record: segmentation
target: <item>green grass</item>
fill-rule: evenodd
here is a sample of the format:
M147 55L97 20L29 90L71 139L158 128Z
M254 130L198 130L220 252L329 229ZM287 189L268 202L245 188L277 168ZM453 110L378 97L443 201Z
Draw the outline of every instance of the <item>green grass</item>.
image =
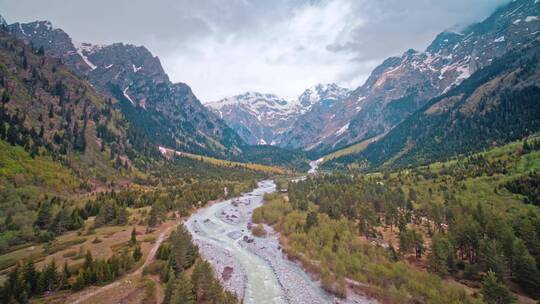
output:
M20 146L13 146L0 139L0 191L7 187L13 186L19 189L24 188L34 193L45 189L49 191L57 193L72 189L79 186L79 180L72 174L70 170L55 162L50 157L42 156L38 156L34 158Z
M219 159L211 157L204 156L183 152L177 152L177 156L185 157L209 163L216 166L227 167L241 167L246 168L252 170L276 174L284 174L288 171L286 169L279 167L258 164L250 163L244 163L238 162ZM168 149L166 153L170 155L174 151Z
M535 151L528 154L526 155L521 158L516 168L516 171L522 173L532 171L540 171L540 151Z
M323 159L323 163L342 156L359 153L366 149L368 145L382 137L384 135L380 135L360 142L347 147L336 151L324 156Z
M444 203L445 199L442 194L441 187L449 187L454 192L456 201L464 205L475 206L478 202L490 208L494 208L510 215L516 215L525 213L538 207L529 205L523 203L523 196L511 193L502 186L508 182L532 171L536 171L540 170L540 151L536 151L526 154L521 153L523 141L516 141L503 146L493 148L483 152L478 153L490 161L501 161L507 163L508 172L505 174L495 174L491 176L468 177L461 181L455 181L454 177L440 174L444 167L448 168L456 164L456 160L431 164L429 168L431 172L439 174L438 178L424 179L416 182L406 181L403 186L406 193L412 188L416 190L419 197L418 201L434 203ZM398 178L397 173L393 173L391 178ZM529 139L538 138L538 135L529 137ZM422 169L427 168L423 165Z

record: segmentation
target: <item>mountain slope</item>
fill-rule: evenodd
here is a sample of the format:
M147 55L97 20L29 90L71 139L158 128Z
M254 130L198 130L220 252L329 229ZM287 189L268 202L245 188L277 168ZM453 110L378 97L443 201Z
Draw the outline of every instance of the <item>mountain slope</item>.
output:
M425 164L501 144L524 137L540 130L540 40L536 39L515 51L511 52L475 73L457 87L432 100L392 130L382 139L368 146L363 152L338 158L324 165L337 167L353 163L360 166L377 167L383 165L401 167L412 164Z
M186 84L180 83L173 84L164 71L158 58L153 56L146 48L120 43L109 45L96 45L74 41L63 30L53 27L49 21L38 21L24 24L16 23L9 25L10 32L37 48L43 47L47 54L61 59L77 74L86 78L99 90L119 100L121 110L131 122L157 144L168 146L176 149L193 153L229 158L238 155L245 144L223 121L204 107Z
M228 125L236 131L248 144L255 145L274 144L275 136L290 126L293 114L295 110L289 102L272 94L263 94L255 92L249 92L206 104L211 109L218 115L226 121Z
M58 59L46 56L41 52L31 48L5 31L0 30L0 89L2 100L0 111L0 138L13 146L21 146L31 158L36 158L35 164L42 163L45 168L62 167L58 172L72 172L75 183L80 182L82 188L90 187L90 184L103 184L108 181L117 181L131 177L150 160L160 157L158 150L141 134L136 131L114 107L113 101L96 92L90 84L73 73ZM25 167L25 153L5 148L5 153L20 158L12 161L21 168ZM48 181L38 181L19 177L15 187L21 187L27 184L46 185ZM31 170L21 169L21 174L28 172L30 177L55 172L40 172L36 175ZM2 180L3 189L11 187ZM72 182L66 178L65 183L73 186ZM5 174L9 175L9 167L6 168ZM17 181L17 173L12 177ZM10 163L9 158L4 164ZM56 164L46 164L52 162Z
M335 84L319 84L306 90L295 100L288 101L272 94L263 94L254 92L250 92L206 104L209 107L216 113L248 143L254 145L262 145L267 144L285 146L292 148L296 147L285 143L288 137L286 133L290 131L298 117L318 106L323 107L328 107L337 101L344 99L350 91Z
M291 141L297 146L316 151L321 154L386 133L405 118L421 107L430 99L440 95L458 85L472 74L513 49L537 37L540 32L540 2L533 0L516 0L497 10L488 18L480 23L472 25L460 32L444 32L438 35L423 53L411 49L399 57L393 57L386 60L374 70L366 82L351 93L349 97L333 109L332 123L326 126L315 126L307 121L298 120L297 124L301 127L293 128L290 133ZM338 132L338 136L327 136Z

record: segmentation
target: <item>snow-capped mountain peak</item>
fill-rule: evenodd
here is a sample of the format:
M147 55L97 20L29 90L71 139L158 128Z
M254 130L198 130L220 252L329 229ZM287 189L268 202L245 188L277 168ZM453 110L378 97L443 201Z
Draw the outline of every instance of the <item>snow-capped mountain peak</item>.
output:
M350 92L350 89L343 88L334 83L329 84L318 84L307 89L298 97L298 102L304 109L302 110L307 111L312 107L311 106L322 101L337 101L342 100L346 98Z
M243 137L245 141L251 144L279 144L278 138L281 134L289 129L298 117L309 111L315 105L320 104L325 107L345 98L350 91L335 84L318 84L304 91L298 98L291 100L286 100L274 94L266 94L255 92L248 92L205 104L215 112Z
M224 98L220 100L208 103L207 104L209 107L218 109L227 106L236 105L253 106L253 107L266 105L282 109L288 108L289 103L288 101L273 94L266 93L266 94L261 93L257 92L250 91L248 92L230 97Z

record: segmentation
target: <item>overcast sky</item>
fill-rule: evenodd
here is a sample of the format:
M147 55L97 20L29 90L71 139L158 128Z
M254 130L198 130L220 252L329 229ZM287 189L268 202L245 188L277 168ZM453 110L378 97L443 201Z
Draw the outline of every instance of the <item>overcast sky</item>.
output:
M438 32L459 25L464 25L484 19L498 6L510 1L508 0L263 0L78 0L0 0L0 12L8 22L46 20L63 29L76 40L95 43L125 42L145 46L160 59L172 81L188 83L203 103L250 90L276 94L288 98L295 97L308 87L318 83L335 82L345 87L354 88L362 84L374 67L387 57L399 55L409 48L424 50Z

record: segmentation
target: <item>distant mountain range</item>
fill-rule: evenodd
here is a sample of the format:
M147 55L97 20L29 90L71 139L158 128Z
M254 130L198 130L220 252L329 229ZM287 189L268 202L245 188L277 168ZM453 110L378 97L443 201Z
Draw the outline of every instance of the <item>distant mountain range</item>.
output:
M262 159L269 164L280 164L281 160L301 168L306 155L315 158L361 143L371 143L364 152L352 148L353 154L336 158L330 163L339 166L355 163L364 166L430 161L466 152L465 146L473 150L485 147L488 142L498 143L536 131L536 119L511 107L517 101L508 99L510 95L519 100L529 100L524 96L536 96L536 76L524 75L518 66L522 60L535 67L535 52L540 30L540 0L515 0L498 9L484 21L471 25L459 32L447 31L440 33L424 51L408 50L399 57L388 58L376 67L363 85L351 91L334 84L320 84L308 89L294 100L286 100L275 95L250 92L202 105L185 83L171 83L159 60L144 47L120 43L99 45L74 41L70 36L47 21L8 24L0 16L0 21L12 34L37 50L42 48L46 55L61 59L73 72L89 81L97 90L118 101L117 107L135 129L155 144L193 153L243 161L257 162ZM476 130L464 132L473 127L489 129L489 135L475 144L446 146L437 150L434 143L452 139L456 135L476 134ZM484 120L487 114L509 120L507 126L527 117L526 130L513 131L498 123ZM458 104L469 104L471 96L481 99L482 106L467 107L468 118L458 117L463 112ZM502 77L521 84L497 82L498 86L506 91L488 86L493 77ZM433 117L442 117L438 113L452 114L434 123ZM458 122L462 123L460 133L452 133ZM489 92L493 96L485 96L479 89ZM303 150L308 153L294 153L289 150ZM501 60L509 65L502 69ZM535 113L534 102L530 113ZM446 104L437 106L443 99Z
M315 107L332 107L334 103L344 99L350 92L349 90L338 86L335 84L319 84L304 91L297 99L288 101L273 94L263 94L255 92L249 92L206 104L209 107L222 118L248 143L254 145L276 145L281 146L286 139L289 132L299 117L310 111Z
M342 89L330 102L317 102L324 99L314 98L302 113L290 110L280 116L282 122L273 127L264 119L266 107L261 107L259 111L249 111L252 115L238 115L246 106L241 99L224 99L228 102L211 104L240 135L251 143L269 143L287 148L308 150L315 158L336 150L369 139L380 138L422 107L433 98L445 93L458 86L476 72L489 65L509 52L519 48L538 37L540 27L539 2L535 0L518 0L500 8L484 21L470 26L459 32L448 31L440 33L428 47L422 52L410 49L401 56L388 58L373 71L365 83L351 92ZM282 107L289 109L300 102L283 102ZM303 93L301 98L307 101L314 91Z

